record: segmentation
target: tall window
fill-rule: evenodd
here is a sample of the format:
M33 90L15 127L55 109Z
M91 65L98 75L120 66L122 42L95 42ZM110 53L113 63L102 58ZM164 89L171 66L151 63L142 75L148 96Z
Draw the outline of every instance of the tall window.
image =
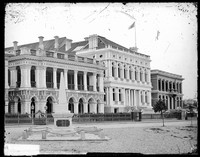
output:
M10 70L8 68L8 84L10 87Z
M106 101L106 96L107 92L106 94L106 88L104 88L104 94L105 92L104 97L104 101Z
M132 80L132 71L130 66L129 69L129 79Z
M160 92L161 88L161 80L159 78L158 83L158 89Z
M112 63L112 77L114 77L114 63Z
M127 78L126 75L127 77L126 72L126 66L124 64L124 76L125 80Z
M164 80L162 80L162 91L164 91Z
M74 90L74 71L70 70L68 70L68 89L70 89Z
M19 88L21 84L21 71L19 66L16 67L17 73L17 87Z
M119 89L119 101L121 101L121 89Z
M46 70L46 82L47 88L53 88L53 68L49 68L49 66Z
M83 79L83 74L84 76L83 72L78 72L78 79L77 77L78 81L78 89L80 90L84 90ZM97 87L98 87L98 86L97 85Z
M120 64L118 64L118 76L120 79Z
M137 70L135 68L135 79L137 82Z
M31 87L36 87L35 76L35 68L36 70L35 66L32 66L31 69Z
M113 87L113 101L115 101L115 89Z
M168 81L165 82L166 86L166 91L168 91Z

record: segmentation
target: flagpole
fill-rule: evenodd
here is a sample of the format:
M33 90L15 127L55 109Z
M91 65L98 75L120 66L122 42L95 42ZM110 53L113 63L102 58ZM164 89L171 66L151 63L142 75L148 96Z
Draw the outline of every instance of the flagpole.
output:
M135 24L135 48L137 48L136 41L136 21Z

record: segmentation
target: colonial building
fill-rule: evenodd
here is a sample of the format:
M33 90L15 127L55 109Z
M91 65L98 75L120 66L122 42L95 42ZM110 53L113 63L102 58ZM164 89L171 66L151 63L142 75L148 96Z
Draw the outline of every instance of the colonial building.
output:
M101 36L97 35L92 35L85 38L85 41L80 42L79 46L75 48L74 52L77 56L86 57L86 56L97 60L103 62L106 68L104 72L104 89L105 95L104 99L105 103L105 112L124 112L127 105L128 106L135 106L139 108L143 108L143 112L152 111L151 100L151 92L150 69L150 56L143 54L137 52L137 48L132 48L128 49L116 43Z
M159 70L151 70L151 80L153 88L152 89L152 104L155 104L159 99L164 100L167 106L168 106L168 110L173 109L177 109L175 108L179 107L183 108L183 102L182 85L182 81L184 80L181 75L174 74L167 72Z
M39 42L18 46L16 41L14 42L14 46L5 49L5 113L28 113L40 111L45 111L47 105L47 113L53 113L58 103L58 92L61 72L63 72L66 86L66 94L68 102L68 109L74 113L104 113L104 97L103 74L105 67L98 61L94 58L81 57L69 53L77 47L84 43L72 43L72 40L68 39L65 37L60 38L55 35L55 39L43 41L43 37L39 37Z

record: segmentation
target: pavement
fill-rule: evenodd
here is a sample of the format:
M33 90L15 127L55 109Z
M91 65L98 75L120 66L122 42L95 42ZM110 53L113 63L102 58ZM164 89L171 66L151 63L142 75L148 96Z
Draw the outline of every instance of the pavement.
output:
M72 123L73 128L74 127L76 127L89 126L87 127L95 126L99 128L116 128L133 127L141 127L158 126L163 126L163 122L162 119L144 119L141 121L112 121L94 122L76 122ZM167 126L174 126L191 125L191 120L185 120L169 119L165 119L164 121L164 125ZM20 124L22 125L13 124L15 125L8 124L10 125L5 125L5 128L16 127L28 127L33 126L29 124L30 125ZM192 122L193 125L197 125L197 119L193 119ZM48 125L38 125L39 126L43 126L52 127L53 125L54 124L50 124ZM37 126L37 125L33 125L35 126Z

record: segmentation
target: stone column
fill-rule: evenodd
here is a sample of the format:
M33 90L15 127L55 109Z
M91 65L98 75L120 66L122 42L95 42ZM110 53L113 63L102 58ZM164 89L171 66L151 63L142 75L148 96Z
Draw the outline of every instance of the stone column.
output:
M135 71L133 66L132 71L132 80L135 80Z
M92 108L94 109L92 111L95 113L97 113L97 103L93 102L92 106L94 106Z
M18 100L15 100L14 105L14 113L18 113Z
M117 103L118 105L119 99L119 89L117 88L115 88L115 100Z
M139 89L138 93L139 91L139 106L141 106L141 91Z
M77 77L78 71L76 70L74 70L74 82L75 88L73 89L77 90L78 90L78 88Z
M78 114L78 102L74 102L74 113L77 114Z
M113 91L112 87L109 87L109 98L110 102L109 103L111 107L113 104Z
M128 106L131 106L130 97L130 89L128 89Z
M151 98L151 93L152 92L148 91L147 96L147 100L148 106L150 106Z
M24 113L32 114L31 113L31 105L30 107L31 103L30 101L24 101L23 103L24 109ZM35 110L37 113L36 109ZM35 106L36 106L36 105L35 104Z
M148 70L147 77L147 82L150 83L151 83L151 72L152 71Z
M36 88L40 88L40 69L39 71L40 67L36 66L35 74ZM46 78L45 77L45 79L46 79Z
M106 94L105 92L106 96L106 103L108 106L109 102L109 87L106 87Z
M134 90L130 89L130 106L133 106L133 91Z
M96 73L93 73L93 91L97 91L96 88Z
M141 82L140 81L140 72L141 71L137 70L137 81Z
M5 113L8 113L8 103L10 102L6 101L5 102Z
M31 87L30 84L30 72L31 66L23 65L24 66L20 66L21 72L21 86L19 87L24 88Z
M16 67L11 67L10 70L10 74L11 74L10 79L11 85L10 83L10 88L16 88L17 72Z
M4 80L5 86L3 87L8 88L9 88L8 81L8 62L9 61L5 60L5 82Z
M53 79L54 89L57 89L57 68L53 68Z
M88 113L88 103L86 102L83 103L84 109L83 113L84 111L84 113Z
M144 106L145 102L145 91L142 91L142 93L143 97L142 95L143 100L142 101Z
M125 88L122 88L121 91L121 98L124 103L125 106Z
M68 69L64 69L64 73L65 83L65 89L68 89Z
M39 72L40 70L40 75L38 76L39 82L38 84L40 85L40 88L46 88L46 67L38 67Z
M83 77L84 81L84 90L87 91L87 73L88 72L84 71L84 79ZM87 113L87 112L86 111L86 113Z
M106 75L110 77L108 78L112 77L112 64L110 60L108 60L108 71L107 69L108 75Z
M177 97L174 97L175 106L175 110L177 107ZM175 85L175 87L176 87L176 86Z
M99 106L99 113L104 113L104 103L100 103L98 104Z
M134 98L134 106L136 106L136 90L134 88L133 92Z
M114 75L117 79L118 77L118 64L116 63L114 68L115 70L115 75Z
M121 65L121 71L120 69L121 74L120 75L123 80L124 78L124 67L125 66Z
M127 66L127 79L130 80L129 72L129 68Z
M99 79L99 90L100 92L104 92L104 85L103 78L103 74L100 74Z

